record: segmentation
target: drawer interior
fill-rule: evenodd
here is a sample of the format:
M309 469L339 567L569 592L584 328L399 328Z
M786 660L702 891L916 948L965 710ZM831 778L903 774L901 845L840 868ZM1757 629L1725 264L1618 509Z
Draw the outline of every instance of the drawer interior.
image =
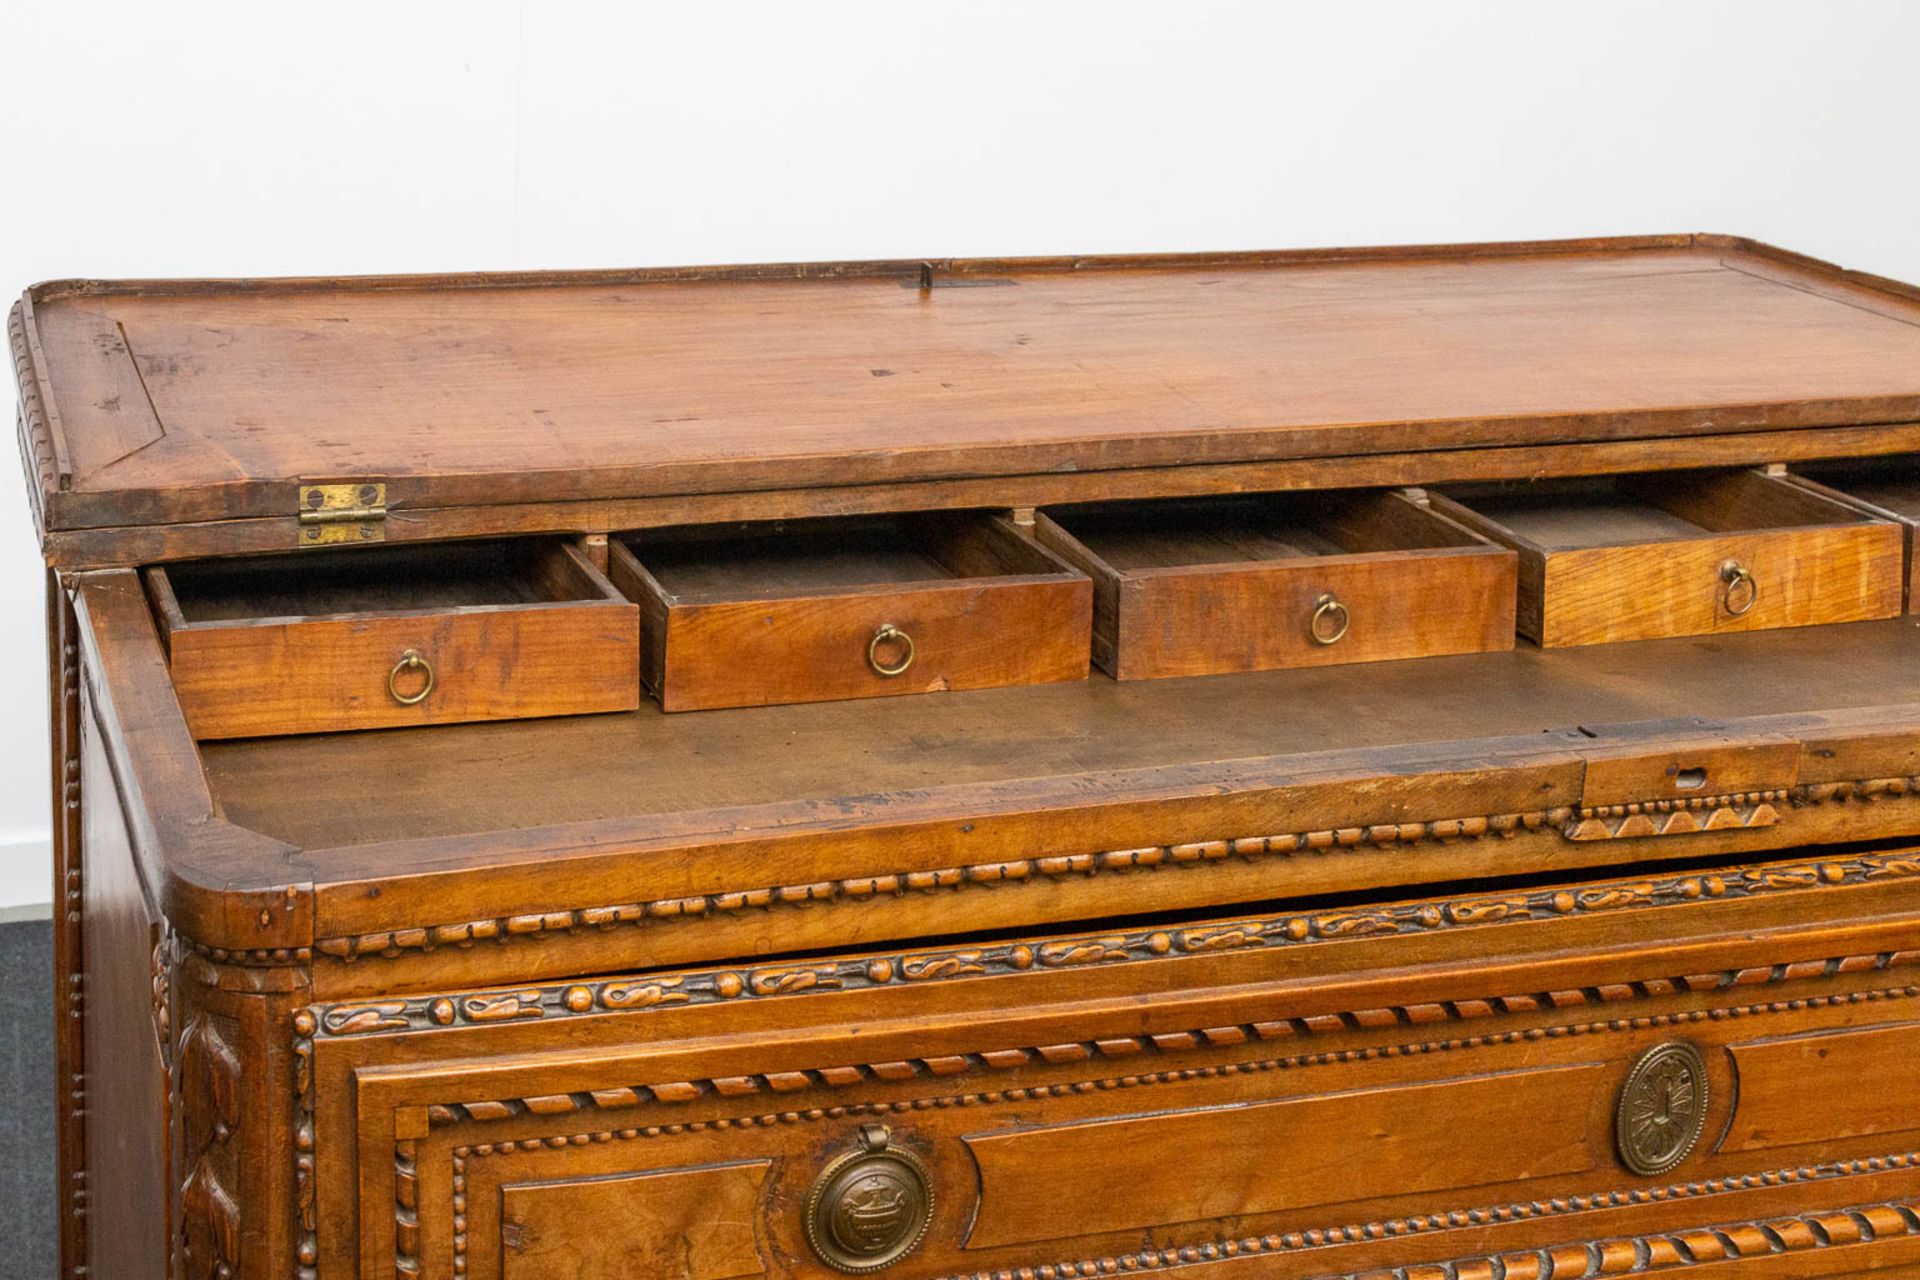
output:
M1119 573L1398 551L1485 547L1485 543L1469 531L1395 494L1311 494L1263 495L1049 509L1046 516L1108 568Z
M1908 454L1883 458L1842 460L1794 466L1794 474L1816 482L1829 492L1869 505L1882 513L1908 521L1920 521L1920 456Z
M310 733L627 710L638 704L638 612L578 548L560 538L361 548L279 557L191 562L147 568L143 579L179 701L195 736L204 739Z
M351 549L319 555L189 562L148 569L146 580L165 634L185 628L264 621L503 608L620 600L610 585L576 550L556 541L517 540Z
M780 522L759 525L680 528L628 535L620 539L633 567L652 580L664 598L678 604L708 604L936 586L962 579L1001 577L1071 577L1072 570L995 519L964 515Z
M1087 675L1091 586L1086 577L995 514L951 513L676 528L626 535L610 547L611 580L643 610L642 681L669 712L824 701L1081 679Z
M1452 496L1488 531L1546 553L1700 539L1727 533L1868 523L1872 517L1775 477L1751 471L1706 474L1692 473L1581 478L1457 491Z

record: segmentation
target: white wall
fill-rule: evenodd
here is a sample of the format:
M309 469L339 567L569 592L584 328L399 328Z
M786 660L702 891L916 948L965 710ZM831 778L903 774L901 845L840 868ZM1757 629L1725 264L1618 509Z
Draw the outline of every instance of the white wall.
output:
M1885 274L1920 280L1919 5L1897 0L1551 3L931 2L652 5L429 0L307 5L8 2L0 45L0 294L54 276L285 274L1336 245L1708 230L1746 234ZM49 897L39 568L15 468L0 468L0 905Z

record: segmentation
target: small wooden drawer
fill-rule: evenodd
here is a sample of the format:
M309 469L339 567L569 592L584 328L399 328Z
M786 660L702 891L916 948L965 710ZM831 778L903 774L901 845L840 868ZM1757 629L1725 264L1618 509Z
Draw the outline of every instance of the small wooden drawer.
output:
M1904 605L1906 613L1920 612L1920 556L1916 556L1916 534L1920 529L1920 456L1909 454L1883 458L1850 460L1796 466L1787 480L1817 494L1851 506L1868 515L1895 523L1903 530L1906 555Z
M574 546L552 540L357 549L308 556L195 562L147 568L144 576L168 653L175 691L195 737L209 739L322 732L636 709L638 702L638 612Z
M1095 661L1119 679L1187 676L1500 650L1513 646L1516 558L1406 493L1279 495L1054 509L1037 517L1037 538L1092 575L1095 585Z
M1867 620L1898 615L1902 599L1902 538L1900 528L1774 475L1739 471L1594 478L1456 494L1457 501L1435 494L1433 505L1520 553L1520 632L1545 647L1551 647Z
M645 685L668 711L794 703L1084 679L1088 673L1092 586L1085 577L995 516L950 515L686 528L632 535L612 545L611 578L643 608L642 670Z

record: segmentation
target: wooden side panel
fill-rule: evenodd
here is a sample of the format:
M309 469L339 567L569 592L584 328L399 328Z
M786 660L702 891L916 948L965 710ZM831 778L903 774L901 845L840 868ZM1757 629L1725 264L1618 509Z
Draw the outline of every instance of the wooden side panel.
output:
M514 610L437 613L386 619L326 619L175 631L172 637L171 672L180 703L196 738L211 739L629 710L638 705L638 610L629 604L593 604ZM389 690L388 678L407 650L416 650L434 671L433 691L417 705L402 705ZM422 687L417 670L401 673L403 695Z
M166 1054L168 1012L164 1002L165 930L150 908L134 864L130 840L107 759L89 714L85 735L82 824L88 864L83 890L87 940L85 959L85 1035L95 1050L88 1059L87 1098L99 1117L86 1128L88 1275L104 1277L157 1277L167 1274L171 1212L169 1145L172 1103Z
M980 1209L966 1247L985 1248L1408 1194L1441 1191L1588 1171L1594 1163L1588 1128L1594 1100L1609 1071L1600 1063L1591 1063L1275 1102L1133 1116L965 1139L980 1168Z
M730 1280L764 1274L753 1223L772 1162L758 1161L659 1171L634 1176L507 1185L501 1189L501 1274L505 1280L630 1280L635 1277L671 1277L675 1280Z
M58 574L49 570L46 579L46 620L50 688L51 824L54 881L51 887L55 1006L54 1049L60 1273L67 1280L79 1280L86 1270L86 1114L82 824L82 735L79 650L73 608Z
M1556 552L1546 557L1541 645L1551 647L1857 621L1896 616L1901 610L1904 570L1901 532L1890 524L1756 532L1674 542ZM1759 591L1750 609L1737 617L1728 610L1722 566L1731 560L1747 567Z
M925 588L669 607L660 697L665 710L676 711L843 699L1084 679L1089 671L1092 585L1084 579L967 581ZM893 678L879 674L868 661L868 644L883 625L892 625L913 640L912 666ZM898 662L897 651L881 660Z
M1742 1103L1719 1149L1730 1152L1756 1151L1875 1134L1920 1131L1920 1024L1906 1023L1839 1033L1822 1033L1749 1042L1728 1047L1742 1090ZM1810 1096L1804 1085L1814 1079L1832 1080L1845 1086Z

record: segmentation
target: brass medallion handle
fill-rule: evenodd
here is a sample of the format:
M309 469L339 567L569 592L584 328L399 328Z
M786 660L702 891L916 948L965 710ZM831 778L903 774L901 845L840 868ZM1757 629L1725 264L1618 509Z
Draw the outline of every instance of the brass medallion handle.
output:
M816 1177L806 1200L804 1221L807 1240L818 1258L832 1269L851 1274L875 1273L897 1262L919 1246L930 1223L934 1200L929 1170L914 1153L891 1142L891 1132L885 1124L871 1123L861 1126L855 1146L828 1163Z
M436 676L432 664L415 649L407 649L389 673L387 684L390 694L397 703L404 706L416 705L422 702L435 690ZM423 683L417 691L409 694L403 694L399 688L400 676L410 670L417 670L423 673Z
M912 665L915 655L914 643L910 636L890 623L880 626L870 641L867 651L868 663L879 676L891 678L902 674ZM879 652L883 646L892 646L900 650L897 660L890 663L883 660Z
M1758 593L1757 582L1749 569L1738 560L1730 559L1721 564L1720 575L1724 585L1722 599L1723 606L1731 617L1739 617L1749 612L1757 601Z
M1642 1176L1660 1176L1680 1166L1692 1153L1704 1132L1709 1104L1709 1087L1705 1058L1697 1047L1687 1041L1671 1041L1648 1048L1635 1060L1618 1093L1615 1110L1616 1146L1621 1163L1632 1173Z
M1329 592L1320 596L1309 621L1309 631L1312 639L1320 645L1329 646L1338 642L1347 634L1351 622L1348 608Z

